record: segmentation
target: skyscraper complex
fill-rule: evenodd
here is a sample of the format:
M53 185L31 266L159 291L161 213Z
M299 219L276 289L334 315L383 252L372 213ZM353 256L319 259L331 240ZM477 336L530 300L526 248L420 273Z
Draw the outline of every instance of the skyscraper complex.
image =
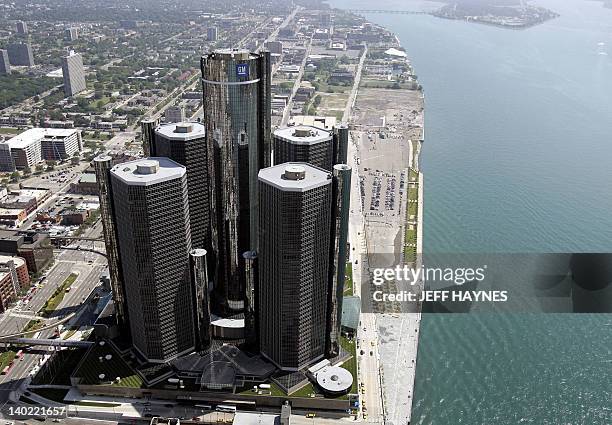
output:
M145 158L113 166L110 157L102 156L94 161L100 193L102 218L118 328L145 362L166 363L195 351L213 360L214 339L222 339L266 358L268 367L290 372L303 370L324 357L333 358L340 354L339 337L346 264L351 170L346 164L348 128L340 125L331 131L305 126L271 131L270 79L271 73L269 52L221 49L201 58L204 123L184 122L160 124L158 118L141 120ZM275 149L272 167L272 138Z
M208 152L208 165L210 176L211 226L212 247L215 256L213 277L215 284L216 304L225 314L244 310L245 277L242 271L242 254L246 251L257 250L257 219L258 215L257 176L259 170L270 165L271 160L270 123L271 106L270 81L271 77L270 56L268 52L253 54L246 50L226 49L216 51L201 58L204 119Z
M286 163L262 170L259 174L261 207L268 213L260 215L259 235L260 239L259 259L260 279L259 291L261 352L280 369L296 371L322 358L325 353L326 312L331 216L332 183L331 176L327 171L302 163Z
M62 58L62 69L64 85L64 92L67 97L73 96L78 93L83 92L86 88L85 73L83 65L82 56L72 50L68 55Z
M186 168L167 158L149 158L116 165L111 170L112 202L114 211L121 264L130 319L131 336L134 348L149 362L166 362L193 351L195 347L190 258L191 242L190 236Z

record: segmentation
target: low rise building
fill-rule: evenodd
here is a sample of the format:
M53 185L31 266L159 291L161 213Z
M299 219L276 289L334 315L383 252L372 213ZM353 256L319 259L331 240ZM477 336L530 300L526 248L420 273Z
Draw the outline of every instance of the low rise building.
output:
M10 139L0 143L0 171L9 172L34 166L43 160L61 160L66 159L81 151L83 147L81 134L80 130L70 129L44 128L32 128Z
M22 290L29 288L31 282L26 261L22 258L17 256L0 255L0 272L10 272L15 280L16 277L17 287Z
M76 183L71 183L70 192L87 195L98 195L99 191L95 174L85 173L81 175Z
M0 224L13 227L17 227L23 223L27 216L26 210L22 208L0 208Z
M14 286L13 276L10 272L0 271L0 314L7 310L11 303L15 301L17 296L17 293Z
M28 270L33 273L37 273L41 271L50 263L53 258L53 248L48 234L29 231L22 231L0 230L0 253L4 253L21 256L26 262Z

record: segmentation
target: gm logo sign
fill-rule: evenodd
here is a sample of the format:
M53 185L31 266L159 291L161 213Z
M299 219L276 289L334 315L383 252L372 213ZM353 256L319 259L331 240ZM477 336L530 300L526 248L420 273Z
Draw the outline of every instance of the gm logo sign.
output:
M237 76L244 77L248 77L249 72L249 68L248 64L239 64L237 65L236 66L236 72Z

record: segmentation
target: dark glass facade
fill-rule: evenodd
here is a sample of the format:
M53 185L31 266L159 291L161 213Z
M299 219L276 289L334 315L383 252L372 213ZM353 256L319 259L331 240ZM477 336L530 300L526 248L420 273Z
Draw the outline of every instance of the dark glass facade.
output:
M257 250L257 236L256 227L258 220L257 174L260 169L269 166L271 161L270 92L271 65L268 51L256 54L243 50L226 50L214 51L201 59L204 122L206 127L210 192L210 210L213 271L212 278L215 284L215 302L212 306L222 314L243 311L245 304L245 274L242 266L242 252Z
M166 362L195 349L195 339L189 252L191 248L187 183L184 167L164 158L154 158L162 163L162 168L171 168L171 172L157 176L159 172L133 177L129 177L138 173L132 170L135 164L146 162L142 160L117 165L111 171L112 192L122 272L124 280L133 346L150 362Z
M273 135L274 153L274 164L276 165L288 162L304 162L313 165L331 172L334 161L334 142L332 134L324 130L313 127L299 126L301 127L292 127L276 130Z
M283 171L288 163L260 171L259 204L266 213L259 216L259 242L258 265L260 273L260 282L258 290L259 328L260 348L263 355L284 370L299 370L322 358L325 353L328 281L329 275L331 211L330 207L332 194L331 176L323 170L302 163L298 166L306 170L305 177L294 180L284 177Z
M329 276L327 329L326 352L327 357L336 357L339 353L339 340L341 329L342 305L346 275L346 264L348 260L348 230L350 206L351 168L345 164L336 164L333 168L332 201L332 216L330 248L330 261Z
M108 263L112 294L115 311L115 315L120 332L124 333L129 332L129 328L127 307L125 304L125 288L121 269L116 224L114 219L113 200L110 171L112 167L112 160L110 156L104 155L94 158L94 166L96 174L96 178L99 190L100 211Z
M210 242L210 225L209 216L210 212L209 195L209 176L207 164L207 153L204 127L198 123L165 124L157 128L154 135L154 151L156 156L167 157L187 168L187 177L191 236L192 248L203 248L209 251L212 249Z

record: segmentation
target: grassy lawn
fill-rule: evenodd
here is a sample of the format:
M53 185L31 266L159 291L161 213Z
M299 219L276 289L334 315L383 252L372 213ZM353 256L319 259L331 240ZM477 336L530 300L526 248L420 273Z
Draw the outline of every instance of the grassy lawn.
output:
M409 202L408 205L408 213L409 217L407 218L410 218L410 216L416 216L418 212L418 202Z
M2 352L0 355L0 370L4 369L7 365L8 366L11 361L14 360L16 352L12 351L5 351L7 352Z
M66 291L74 282L77 278L79 274L71 273L65 280L60 287L58 287L50 299L44 304L42 311L42 315L46 316L50 316L56 309L64 298Z
M398 82L394 81L372 80L364 80L360 83L360 87L365 88L375 88L398 89L405 89L412 90L416 88L415 84L411 82Z
M267 390L261 390L264 392L260 395L283 396L286 396L286 393L276 384L270 381L270 394L268 394ZM253 385L247 387L243 387L239 389L237 389L236 393L241 395L254 396L259 396L259 394L253 392L253 386L258 385L258 383L248 383Z
M313 384L309 382L309 383L297 391L291 394L290 396L293 397L309 398L310 394L318 392L314 389Z
M17 134L25 130L23 130L16 128L9 128L4 127L0 128L0 134Z
M43 327L44 327L44 323L40 320L30 320L26 326L23 330L24 332L31 331L33 331L32 332L25 335L26 339L32 337L37 330Z
M340 343L341 347L352 355L352 357L343 363L341 367L347 370L352 374L353 378L353 383L349 392L351 394L357 394L357 366L356 345L354 340L350 340L343 336L340 336Z
M35 389L31 389L31 391L45 398L61 403L63 403L63 400L66 395L68 391L67 389L45 388L37 388Z
M86 385L111 385L123 387L140 388L143 384L142 378L107 344L103 346L95 345L74 375L82 379L82 383ZM100 374L106 375L103 379L98 378ZM110 360L106 360L107 354L112 356ZM114 381L117 377L121 378L119 382ZM100 357L103 359L101 362Z
M355 342L348 339L342 336L340 339L340 343L343 349L350 353L351 357L342 364L341 367L349 371L353 377L353 383L349 392L349 394L357 394L357 362ZM314 387L312 383L308 383L308 384L290 395L290 397L294 397L309 398L312 393L320 394L320 392ZM344 399L348 399L347 393L342 395L336 396L325 395L326 398Z
M404 248L404 258L407 263L414 263L416 260L416 246L410 246L412 245L416 245L417 241L417 227L415 226L411 229L407 223L406 226ZM408 197L406 221L415 221L418 216L418 186L408 185ZM410 168L409 173L409 181L418 181L418 172Z
M408 199L411 200L417 200L418 198L418 187L410 186L409 185L408 194Z
M347 262L346 267L346 271L344 289L344 295L353 295L353 279L352 264L351 262Z

